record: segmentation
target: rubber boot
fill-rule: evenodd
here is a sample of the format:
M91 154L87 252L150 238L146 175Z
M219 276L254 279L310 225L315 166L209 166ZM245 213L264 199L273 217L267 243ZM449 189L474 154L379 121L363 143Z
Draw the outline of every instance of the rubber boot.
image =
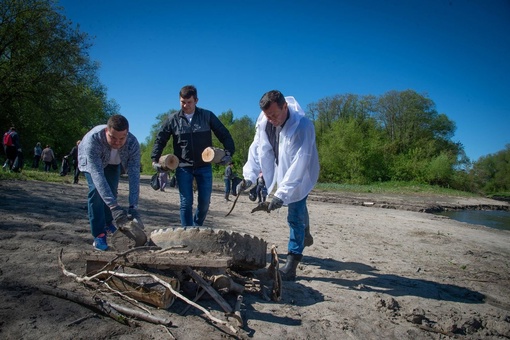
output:
M305 247L309 247L309 246L313 245L314 241L313 237L310 232L310 228L308 224L305 229L305 234L304 245Z
M229 196L229 194L227 193L225 193L225 201L228 202L230 201Z
M301 260L303 255L301 254L296 254L290 253L287 255L287 259L285 265L281 268L280 269L280 274L283 281L295 281L296 279L296 271L297 267Z

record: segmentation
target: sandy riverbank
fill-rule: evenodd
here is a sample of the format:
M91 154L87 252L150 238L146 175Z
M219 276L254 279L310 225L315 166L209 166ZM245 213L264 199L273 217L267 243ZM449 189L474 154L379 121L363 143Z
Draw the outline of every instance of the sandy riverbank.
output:
M510 232L462 223L438 216L402 208L413 200L437 204L502 204L493 200L434 197L395 197L391 200L375 195L365 195L341 199L314 192L308 203L315 244L305 250L305 256L299 268L297 282L285 283L282 302L268 302L256 294L245 294L242 309L245 325L238 337L258 339L443 339L447 338L486 339L510 338ZM91 310L76 303L40 293L36 287L46 284L79 292L84 287L62 274L57 263L58 252L63 248L65 264L82 275L86 263L78 256L65 255L91 250L91 239L85 207L87 189L83 181L80 185L11 181L0 181L0 295L0 336L4 339L189 339L223 339L231 337L201 317L199 311L191 309L186 317L178 316L184 305L179 300L167 311L150 309L156 314L170 316L174 325L170 329L142 322L140 327L127 327L105 317L91 317L72 325L76 320L91 314ZM249 213L254 206L245 195L240 198L232 214L224 217L231 205L224 202L221 191L214 191L209 215L205 227L249 233L277 246L284 263L288 230L286 223L286 207L275 213ZM165 192L153 191L145 180L142 186L140 208L148 231L179 225L178 196L174 188ZM211 300L199 301L220 318L224 318L221 308ZM127 185L122 181L119 194L125 201ZM395 209L386 209L376 203L395 204ZM235 296L225 296L233 305ZM358 202L373 202L366 206Z

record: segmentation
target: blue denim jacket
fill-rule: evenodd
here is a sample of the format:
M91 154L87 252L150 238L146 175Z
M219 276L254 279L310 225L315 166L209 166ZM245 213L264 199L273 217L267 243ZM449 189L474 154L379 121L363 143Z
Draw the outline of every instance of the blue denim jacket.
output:
M106 138L106 129L107 125L99 125L90 130L82 139L78 147L78 153L79 167L80 171L89 173L99 193L106 205L110 207L117 205L116 195L112 192L105 178L103 169L109 164L111 149ZM126 170L129 181L129 206L137 206L139 198L140 172L140 149L139 142L133 134L128 133L127 140L123 147L119 149L119 153L122 167Z

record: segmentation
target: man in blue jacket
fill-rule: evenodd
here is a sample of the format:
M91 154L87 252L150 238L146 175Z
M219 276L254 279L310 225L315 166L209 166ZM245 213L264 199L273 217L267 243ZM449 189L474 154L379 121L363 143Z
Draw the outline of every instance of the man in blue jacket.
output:
M180 161L175 173L180 195L180 217L182 226L202 226L208 212L212 190L212 164L202 161L202 152L208 147L212 147L212 132L223 145L226 154L219 164L225 165L229 163L235 151L234 142L229 131L211 111L196 107L198 101L197 90L193 85L186 85L180 91L180 110L169 115L158 133L153 147L151 156L153 166L157 168L159 159L168 141L172 136L174 154ZM197 198L198 202L195 214L193 214L193 183L195 179L198 193Z
M123 115L112 115L106 125L100 125L95 127L84 136L78 146L78 158L79 170L84 173L89 188L88 199L88 212L92 236L94 237L94 248L104 251L108 249L107 234L116 232L118 226L128 223L128 213L141 224L140 216L137 211L139 196L140 172L140 148L139 143L135 136L129 132L129 123ZM129 182L129 207L128 212L118 204L117 199L118 185L122 167L127 171ZM116 226L111 222L115 221Z

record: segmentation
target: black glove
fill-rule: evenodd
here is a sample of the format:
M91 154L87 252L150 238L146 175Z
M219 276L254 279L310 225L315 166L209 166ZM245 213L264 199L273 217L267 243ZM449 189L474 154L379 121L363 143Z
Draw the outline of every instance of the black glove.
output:
M244 191L252 185L252 182L249 180L242 180L237 186L236 190L238 195L242 192Z
M144 229L144 225L141 219L141 217L137 210L133 207L130 207L128 210L129 219L136 221L142 229Z
M257 207L253 208L251 212L252 213L256 212L257 211L264 211L269 213L269 212L268 208L270 203L268 202L262 202L258 204Z
M124 209L119 206L117 206L111 209L112 216L115 221L117 227L119 228L119 226L127 224L129 221L127 213Z
M226 150L225 151L225 156L220 160L219 165L225 165L229 164L232 160L232 159L230 151Z
M281 208L283 205L283 201L279 198L275 196L274 196L272 200L267 209L268 212Z

